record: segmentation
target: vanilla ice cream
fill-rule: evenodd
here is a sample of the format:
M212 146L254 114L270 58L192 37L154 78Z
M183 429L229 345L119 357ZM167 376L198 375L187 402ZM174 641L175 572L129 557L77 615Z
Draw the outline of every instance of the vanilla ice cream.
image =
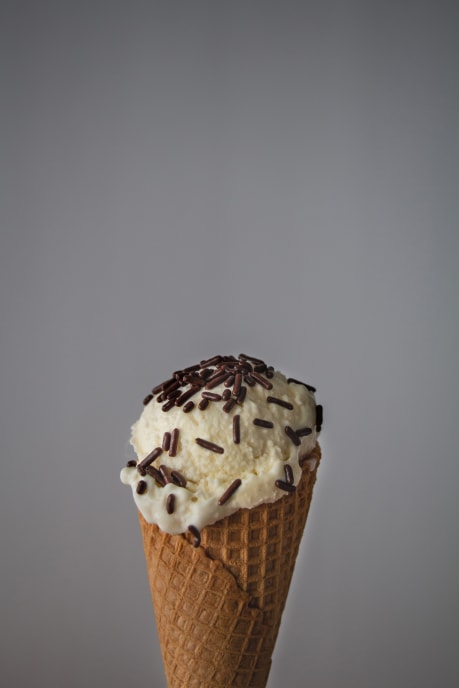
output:
M136 505L148 523L155 523L165 532L175 534L190 531L198 543L200 530L242 508L252 508L262 503L274 502L289 492L294 492L303 472L300 464L316 445L322 422L322 407L315 402L315 389L308 384L286 377L259 359L241 353L238 358L231 356L217 356L174 373L164 383L157 385L144 400L144 410L132 428L131 443L138 457L121 470L121 482L131 486Z

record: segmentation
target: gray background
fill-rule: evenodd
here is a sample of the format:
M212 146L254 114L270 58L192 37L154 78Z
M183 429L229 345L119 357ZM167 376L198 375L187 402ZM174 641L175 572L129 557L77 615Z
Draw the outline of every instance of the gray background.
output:
M2 142L0 293L1 313L1 587L0 681L2 685L107 688L164 684L134 502L119 478L130 428L150 387L171 371L213 354L246 351L316 385L325 408L324 460L274 659L269 688L387 688L457 686L458 584L458 236L458 4L454 2L87 2L1 2Z

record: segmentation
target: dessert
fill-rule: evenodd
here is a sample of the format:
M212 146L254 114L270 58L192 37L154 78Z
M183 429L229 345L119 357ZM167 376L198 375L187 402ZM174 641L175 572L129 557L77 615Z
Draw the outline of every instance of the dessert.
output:
M121 472L121 481L130 486L138 509L148 573L166 675L169 688L218 687L264 688L267 682L272 655L312 494L321 453L317 441L322 422L322 407L315 402L315 387L295 379L286 377L259 359L243 354L237 356L216 356L175 372L146 396L142 413L132 428L131 443L137 455Z

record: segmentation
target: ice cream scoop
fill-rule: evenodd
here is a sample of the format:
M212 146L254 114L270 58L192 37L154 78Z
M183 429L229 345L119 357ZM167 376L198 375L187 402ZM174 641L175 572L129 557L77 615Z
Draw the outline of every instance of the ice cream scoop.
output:
M317 441L321 423L315 401L315 390L312 386L284 376L258 359L241 354L237 359L232 356L217 356L176 372L146 397L144 410L132 429L131 441L139 461L122 469L121 482L131 485L136 505L147 522L156 524L164 531L172 534L185 533L191 525L198 531L241 508L253 508L259 504L273 502L295 489L301 477L300 458L310 453Z

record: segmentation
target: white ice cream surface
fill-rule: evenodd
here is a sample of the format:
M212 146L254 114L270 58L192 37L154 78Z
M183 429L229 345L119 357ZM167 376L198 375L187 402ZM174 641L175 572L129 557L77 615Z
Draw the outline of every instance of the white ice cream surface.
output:
M132 428L131 441L138 458L138 464L156 448L162 447L164 435L178 428L179 434L176 456L170 456L168 451L163 451L150 465L155 468L165 466L180 473L186 480L186 486L182 487L171 481L162 487L150 474L141 475L136 466L122 468L121 481L127 485L131 485L135 503L147 522L156 523L163 531L173 534L186 532L190 524L199 530L242 508L251 508L261 503L274 501L286 495L286 491L276 486L275 481L286 481L285 464L291 465L293 473L293 485L297 485L302 474L298 458L309 454L316 444L320 428L316 428L316 406L314 392L303 384L288 382L284 375L276 371L268 381L273 386L270 390L257 382L254 386L242 385L248 387L243 403L236 403L228 413L224 411L225 400L211 401L203 411L198 407L204 387L190 398L195 404L191 411L184 412L184 406L173 406L167 411L162 410L163 403L158 403L155 397L146 404L140 417ZM310 428L312 433L302 437L299 447L285 431L286 425L295 430ZM225 503L219 505L219 499L237 478L242 483ZM236 445L233 435L233 417L240 415L240 442ZM223 449L223 454L201 446L196 441L197 437L209 441ZM269 396L293 404L293 410L267 400ZM261 427L253 423L256 418L272 422L273 427ZM226 388L222 383L209 391L221 395ZM172 493L174 497L173 513L165 505ZM140 480L146 483L146 490L140 495L137 490ZM185 392L191 387L185 384L180 392Z

